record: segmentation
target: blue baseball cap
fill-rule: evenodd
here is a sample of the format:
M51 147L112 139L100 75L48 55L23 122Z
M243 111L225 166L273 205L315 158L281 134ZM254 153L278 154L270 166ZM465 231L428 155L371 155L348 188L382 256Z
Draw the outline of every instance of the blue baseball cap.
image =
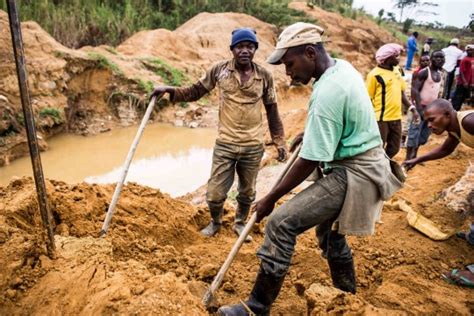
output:
M255 43L257 49L258 47L258 41L256 36L256 32L254 29L248 28L240 28L238 29L237 29L232 32L232 36L230 48L232 50L234 46L241 42L245 41L249 41Z

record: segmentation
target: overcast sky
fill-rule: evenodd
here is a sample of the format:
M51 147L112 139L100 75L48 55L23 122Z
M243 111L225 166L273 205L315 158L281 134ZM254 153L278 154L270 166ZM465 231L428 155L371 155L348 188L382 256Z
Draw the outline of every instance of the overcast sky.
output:
M433 22L438 21L446 25L461 27L467 26L470 20L470 14L474 14L474 0L431 0L429 1L439 5L436 7L425 7L439 15L433 16L412 16L417 21L422 21ZM395 1L389 0L354 0L353 6L356 8L363 6L365 10L373 15L377 15L378 11L383 8L387 12L395 12L398 21L401 10L394 8Z

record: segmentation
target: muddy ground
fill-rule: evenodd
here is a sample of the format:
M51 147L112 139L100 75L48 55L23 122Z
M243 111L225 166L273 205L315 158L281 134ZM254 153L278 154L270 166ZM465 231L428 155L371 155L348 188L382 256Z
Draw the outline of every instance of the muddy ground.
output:
M57 260L46 257L33 180L26 178L14 179L7 187L0 187L0 266L0 315L23 314L33 315L56 314L74 315L111 314L208 315L200 300L236 239L231 227L234 212L232 200L227 204L223 230L215 238L205 239L198 232L209 220L208 212L202 204L202 190L182 199L173 199L157 190L135 184L125 186L108 234L104 239L97 238L113 191L112 185L70 184L53 180L47 182L57 248ZM271 26L243 14L212 14L202 13L173 32L162 30L140 32L116 48L104 47L70 50L60 46L35 23L26 23L24 31L29 72L38 78L32 88L32 97L37 115L44 106L59 108L62 122L44 116L41 132L47 135L66 130L87 134L136 122L143 110L146 93L138 80L164 83L158 72L150 71L147 56L156 55L194 80L213 61L229 56L226 43L207 32L207 27L221 25L223 34L238 26L254 25L262 39L260 61L271 48L278 33ZM386 206L374 236L361 238L349 237L356 264L358 295L341 293L332 288L328 267L315 243L314 230L300 236L290 271L272 311L273 315L365 314L369 315L442 314L474 315L474 294L472 290L451 285L440 279L441 272L474 262L474 252L464 241L454 237L442 242L432 241L409 226L402 211ZM443 193L465 174L473 151L461 146L454 155L439 161L426 163L410 172L406 187L398 193L394 200L404 199L417 211L434 221L445 231L467 228L468 220L447 204L465 199L465 191L456 189ZM301 7L327 27L330 37L329 48L354 63L364 75L375 63L370 56L380 44L394 39L371 22L349 20L316 8L312 10ZM247 298L259 265L255 253L263 239L263 223L252 231L254 241L243 246L217 294L217 304L232 303ZM304 123L308 89L289 88L282 69L274 68L281 98L280 107L288 140L300 132ZM202 104L194 104L188 109L169 107L155 113L154 119L173 122L184 117L189 121L215 116L215 95ZM14 72L7 45L0 47L1 67L8 75L0 79L0 92L6 99L0 99L0 106L19 112L18 94L15 87ZM26 153L23 134L9 134L0 142L0 165ZM267 172L269 168L262 171L259 187L273 183L277 172ZM104 56L121 70L110 66L98 68L98 55ZM443 137L434 137L422 153L441 143ZM462 189L473 183L472 178L466 178ZM0 23L6 23L6 15L0 11ZM276 163L270 158L264 164L272 166ZM8 43L8 36L0 36L0 40ZM203 125L216 123L204 120ZM402 160L403 152L396 159Z
M40 218L35 199L34 183L29 178L13 180L8 187L0 187L0 263L3 267L0 276L0 289L6 295L0 296L0 314L82 314L147 313L193 315L208 314L199 301L236 239L231 229L233 210L231 203L227 204L223 230L216 237L209 239L201 237L198 232L209 219L206 209L180 200L173 199L157 190L133 184L126 185L107 236L104 240L97 237L114 187L85 184L69 184L50 180L47 185L54 220L58 258L52 261L45 255L40 236ZM333 293L328 267L315 243L314 232L309 231L300 237L290 271L272 313L276 315L296 315L347 312L358 314L452 314L469 315L474 312L474 294L472 290L451 285L440 279L441 272L474 262L474 254L464 241L454 237L442 242L434 242L408 226L404 212L386 207L374 236L362 238L349 237L349 242L354 252L357 275L358 295ZM408 179L409 185L397 194L396 198L402 198L446 230L454 229L468 222L461 220L461 215L448 208L441 194L444 189L456 183L465 172L470 154L466 148L461 148L455 156L414 168ZM247 296L259 265L255 253L263 238L262 225L253 230L254 241L244 245L227 275L217 296L219 304L235 302ZM425 150L433 147L440 139L435 139ZM272 176L260 181L272 182Z

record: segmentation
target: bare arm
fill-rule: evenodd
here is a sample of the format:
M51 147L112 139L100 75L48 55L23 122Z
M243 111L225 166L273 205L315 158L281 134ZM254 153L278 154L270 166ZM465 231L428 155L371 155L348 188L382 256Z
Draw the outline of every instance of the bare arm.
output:
M428 76L428 70L426 69L422 69L418 74L415 79L412 83L411 93L416 107L419 112L421 112L421 98L420 93L424 83Z
M271 213L274 208L276 202L283 196L289 192L305 180L314 170L319 164L319 162L304 159L299 157L279 184L270 192L255 204L255 210L257 213L257 222L259 222L265 217Z
M410 107L411 105L411 104L407 97L406 96L405 92L403 91L401 92L402 96L402 101L403 107L402 109L403 113L406 113Z
M454 136L450 135L448 137L442 145L434 149L428 153L422 156L409 160L405 161L403 164L408 170L412 168L417 164L427 161L440 159L445 157L452 153L459 143L459 142Z

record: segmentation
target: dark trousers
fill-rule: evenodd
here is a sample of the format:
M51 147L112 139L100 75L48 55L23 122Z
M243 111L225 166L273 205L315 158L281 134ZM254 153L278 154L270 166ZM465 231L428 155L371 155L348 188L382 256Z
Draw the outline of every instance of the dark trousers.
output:
M347 243L344 235L332 230L333 223L337 218L343 206L347 188L347 177L345 169L334 169L327 176L317 181L273 211L269 217L265 229L265 238L263 244L256 254L262 260L262 268L267 273L279 277L284 276L289 269L297 240L297 236L311 228L316 227L316 234L323 256L329 260L339 260L343 262L352 259L352 251Z
M467 98L470 98L471 91L470 87L467 88L462 85L457 84L455 92L452 101L453 108L457 111L461 110L462 105Z
M443 98L447 99L448 100L450 99L452 88L454 81L455 74L455 70L454 70L450 72L447 72L445 85L444 87Z
M378 121L378 125L381 136L383 143L384 148L388 157L392 158L398 153L400 149L402 133L402 129L401 120L396 120L394 121Z

